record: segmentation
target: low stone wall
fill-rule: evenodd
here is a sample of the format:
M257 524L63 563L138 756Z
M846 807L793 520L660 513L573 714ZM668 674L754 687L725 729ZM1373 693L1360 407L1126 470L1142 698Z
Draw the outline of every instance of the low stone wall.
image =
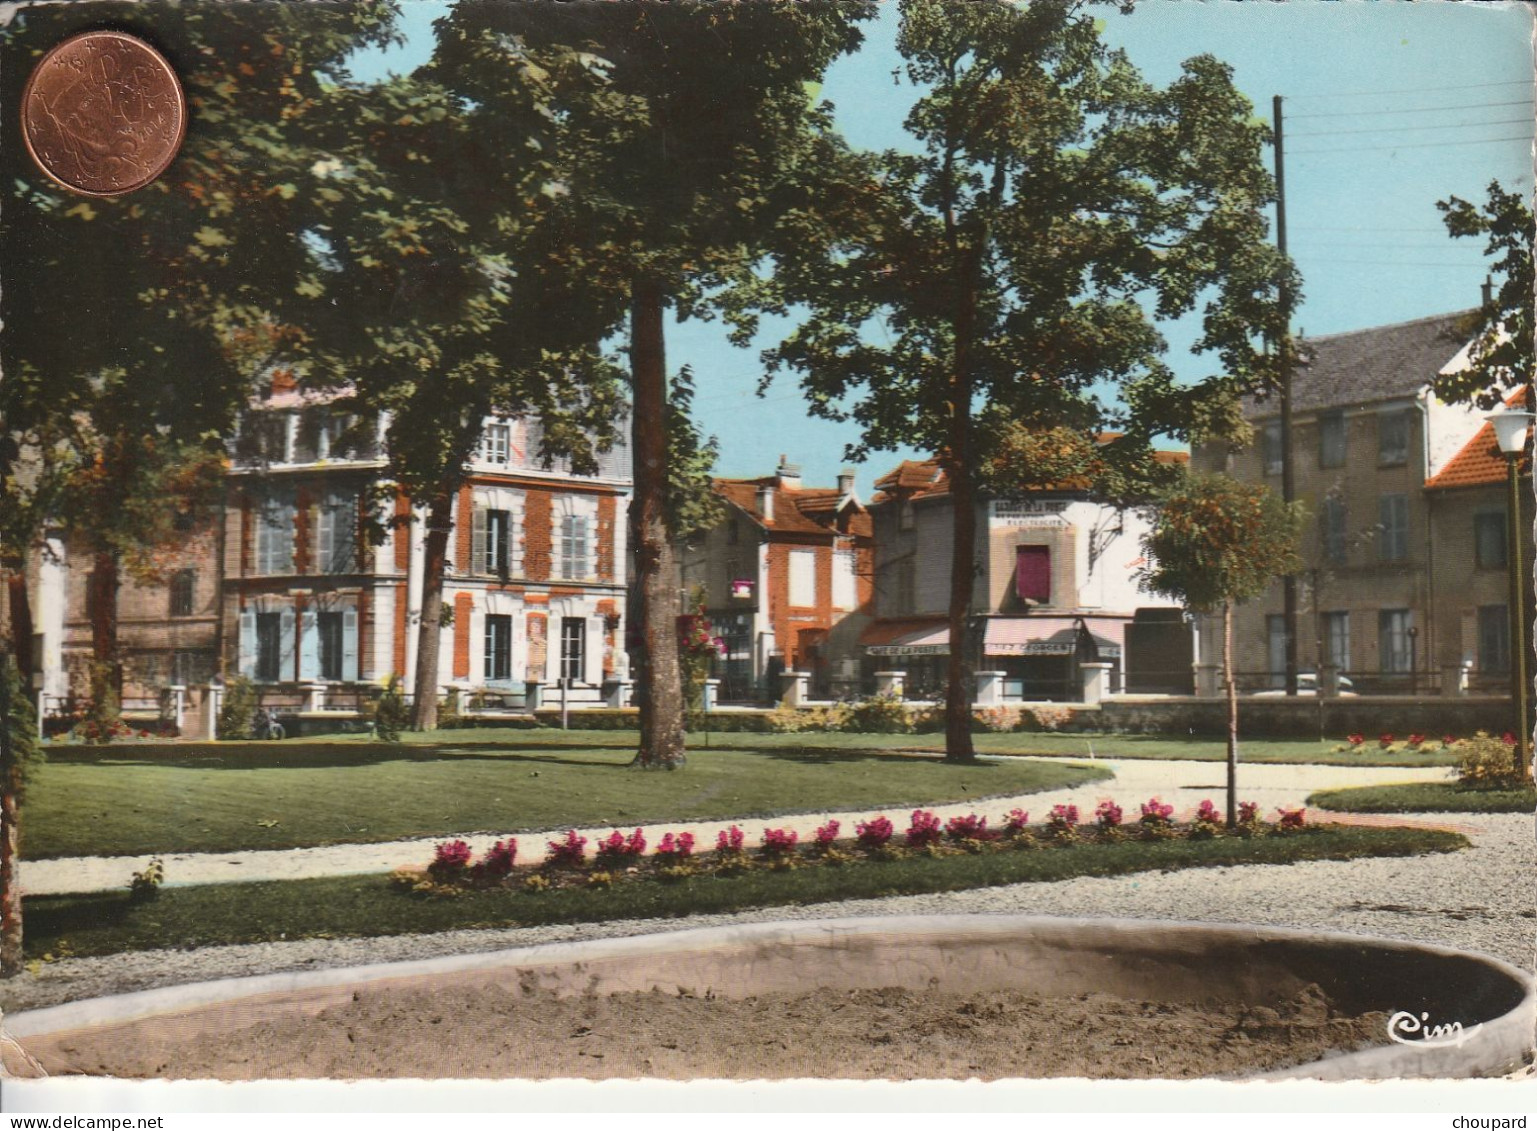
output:
M1239 698L1239 733L1251 737L1343 739L1346 734L1361 733L1373 738L1387 732L1401 737L1416 732L1437 738L1447 734L1467 736L1480 729L1496 734L1515 729L1515 708L1509 697L1413 698L1402 696L1357 696L1320 699L1315 696L1250 697ZM1115 696L1102 701L1098 711L1076 711L1071 729L1114 733L1216 736L1227 733L1227 703L1223 698Z

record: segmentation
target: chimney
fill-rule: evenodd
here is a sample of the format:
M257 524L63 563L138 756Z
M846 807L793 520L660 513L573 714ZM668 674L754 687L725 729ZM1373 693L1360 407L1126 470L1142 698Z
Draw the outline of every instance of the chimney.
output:
M780 486L791 489L798 489L800 485L801 469L799 465L792 465L787 462L786 456L782 454L776 473Z
M837 478L837 488L839 493L840 501L850 498L854 492L855 473L851 470L846 468L839 471Z
M1486 276L1481 288L1482 305L1486 307L1492 304L1492 277Z
M774 487L770 485L758 486L756 498L758 512L764 520L772 522L774 517Z

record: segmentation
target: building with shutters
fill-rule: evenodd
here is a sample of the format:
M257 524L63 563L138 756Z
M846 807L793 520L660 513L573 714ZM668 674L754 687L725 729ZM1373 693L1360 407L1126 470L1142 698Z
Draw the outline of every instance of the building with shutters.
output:
M810 672L810 691L819 697L858 690L858 635L871 616L874 549L869 514L854 492L852 472L840 473L836 487L812 487L802 484L800 469L783 458L773 475L747 479L716 479L713 486L726 505L726 516L714 527L678 544L676 554L684 594L702 589L712 630L725 642L726 654L715 666L722 701L744 702L777 699L782 691L778 674L793 670Z
M1466 366L1462 312L1305 340L1293 381L1292 457L1296 496L1312 519L1302 544L1303 570L1298 576L1298 668L1304 672L1339 672L1357 694L1501 693L1508 687L1510 666L1506 467L1483 409L1441 402L1431 390L1436 375ZM1235 612L1235 668L1244 691L1284 687L1286 645L1282 587L1278 581L1263 595ZM1282 458L1279 406L1272 400L1247 402L1244 415L1255 428L1255 444L1241 451L1205 448L1194 453L1196 466L1281 489ZM1215 659L1220 653L1220 627L1202 625L1202 653ZM1531 498L1529 468L1522 468L1522 498ZM1532 517L1523 513L1521 527L1530 538Z
M425 512L380 489L382 426L331 416L324 403L291 391L274 395L246 417L236 441L226 516L222 596L226 668L271 689L277 703L320 687L328 708L355 706L365 687L397 674L408 689L415 686L425 545ZM544 466L538 420L490 419L453 506L437 681L442 691L459 690L463 707L523 708L565 681L572 704L596 704L627 669L622 651L626 560L624 515L631 481L627 448L601 453L596 475L575 475L562 459ZM382 542L367 537L382 496L391 511Z
M1081 489L1040 491L1021 498L981 498L977 504L978 558L971 607L971 645L977 670L1001 672L999 702L1080 700L1085 663L1109 663L1111 689L1189 691L1191 682L1190 633L1177 607L1140 589L1134 573L1142 563L1141 538L1148 528L1146 515L1097 502ZM866 688L893 685L876 673L898 673L907 698L943 697L951 647L948 623L954 516L948 478L938 460L904 462L876 482L879 492L870 507L876 543L874 620L861 633L862 675ZM1160 457L1183 462L1185 453L1169 452Z

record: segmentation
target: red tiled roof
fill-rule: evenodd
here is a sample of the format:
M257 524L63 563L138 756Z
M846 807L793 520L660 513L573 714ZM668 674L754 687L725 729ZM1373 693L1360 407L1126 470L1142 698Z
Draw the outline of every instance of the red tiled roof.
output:
M876 481L878 492L871 502L878 503L889 501L897 491L910 491L910 498L927 498L949 493L948 476L935 458L923 461L904 461L895 469ZM1164 464L1187 464L1190 457L1188 452L1159 450L1154 453L1155 461ZM1052 488L1060 490L1083 490L1089 485L1081 482L1068 482ZM1098 439L1102 443L1107 443L1119 437L1120 433L1101 433Z
M873 534L873 525L866 509L856 501L847 511L838 506L843 495L835 488L792 488L780 484L776 475L751 479L716 479L714 485L716 492L766 529L791 533L831 534L845 532L850 535L867 537ZM758 511L758 490L770 486L774 491L773 518L768 520ZM840 516L846 516L840 531Z
M1486 421L1479 430L1438 473L1425 483L1426 489L1436 489L1496 485L1507 481L1508 471L1505 457L1499 450L1493 424ZM1506 405L1513 407L1525 401L1525 388L1512 392L1506 399ZM1529 460L1523 456L1519 470L1523 476L1530 474Z

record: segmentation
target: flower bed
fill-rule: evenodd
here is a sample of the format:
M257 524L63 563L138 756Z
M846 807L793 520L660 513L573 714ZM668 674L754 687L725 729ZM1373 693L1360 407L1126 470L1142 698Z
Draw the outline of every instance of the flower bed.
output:
M805 845L791 828L764 828L755 849L749 847L747 834L736 824L718 834L714 851L696 854L694 836L686 831L662 833L651 853L643 828L626 835L618 829L596 842L596 853L589 859L585 839L574 830L547 842L547 856L537 865L515 866L517 841L499 841L478 863L464 840L453 840L437 844L433 860L423 869L399 868L390 878L398 888L423 896L450 897L462 891L500 886L533 894L569 887L607 888L619 883L678 880L694 876L731 877L758 870L837 866L852 862L886 862L913 857L1035 850L1045 847L1067 850L1082 843L1077 806L1057 805L1042 823L1031 825L1026 811L1012 810L992 829L985 814L963 814L942 822L932 811L915 809L899 845L894 823L884 813L856 823L853 837L841 838L839 821L826 822ZM1235 826L1227 827L1216 804L1206 799L1184 822L1175 821L1173 807L1155 797L1140 805L1139 838L1147 840L1208 840L1227 836L1246 838L1293 835L1308 830L1305 809L1279 809L1274 824L1263 821L1256 802L1242 802ZM1098 842L1117 842L1127 837L1120 805L1106 798L1095 811Z

